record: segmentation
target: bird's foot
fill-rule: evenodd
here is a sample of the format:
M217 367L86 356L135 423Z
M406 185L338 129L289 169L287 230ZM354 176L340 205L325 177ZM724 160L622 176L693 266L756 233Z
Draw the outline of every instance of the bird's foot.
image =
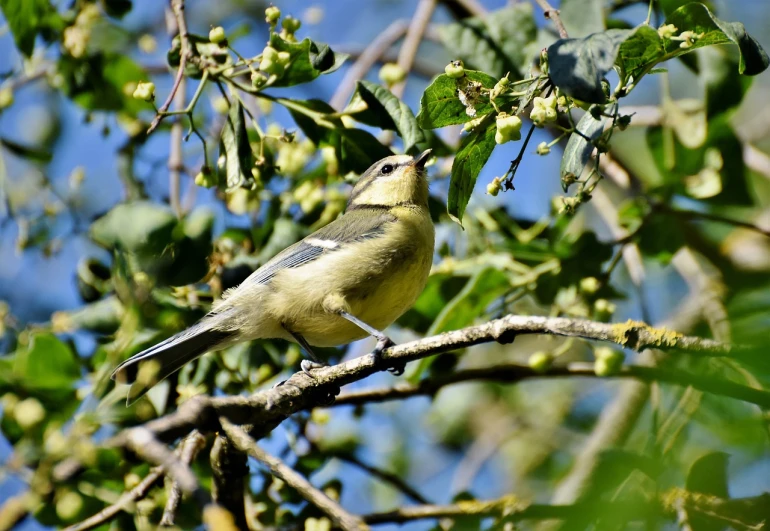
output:
M314 397L320 406L327 406L333 404L336 398L336 396L340 394L341 390L339 386L332 386L324 385L321 388L314 392ZM317 380L311 371L315 369L323 368L329 366L329 364L303 359L300 364L302 371L312 379Z
M396 344L388 337L384 335L378 338L377 344L375 348L372 352L378 364L387 363L385 359L381 356L383 351L388 348ZM390 365L387 369L388 371L396 376L400 376L404 373L406 364L405 362L391 361Z

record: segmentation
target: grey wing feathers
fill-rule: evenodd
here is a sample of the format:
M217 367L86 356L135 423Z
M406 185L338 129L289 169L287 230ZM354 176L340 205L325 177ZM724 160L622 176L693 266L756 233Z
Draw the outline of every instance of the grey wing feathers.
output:
M387 224L394 222L398 219L387 211L374 213L357 210L346 213L343 217L329 224L284 250L266 263L245 280L243 284L264 284L268 282L280 271L284 269L295 268L313 261L325 253L332 252L341 248L342 244L362 241L378 236L384 232ZM318 244L321 242L335 242L337 246Z

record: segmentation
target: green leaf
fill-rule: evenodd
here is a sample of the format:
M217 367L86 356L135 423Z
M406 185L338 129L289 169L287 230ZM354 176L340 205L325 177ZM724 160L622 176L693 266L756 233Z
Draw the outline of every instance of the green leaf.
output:
M340 170L342 174L352 171L358 173L365 171L371 164L394 153L381 144L374 136L367 132L359 129L349 129L344 126L335 110L325 102L318 100L277 100L288 108L296 123L313 143L320 146L330 146L334 147L340 166Z
M465 90L469 82L480 83L481 87L492 89L498 80L482 72L466 70L466 76L460 79L453 79L444 74L438 75L423 93L420 103L420 110L416 118L418 125L429 130L450 125L462 124L488 114L494 110L487 97L480 97L474 107L476 112L473 116L466 112L466 107L458 97L457 90Z
M246 128L243 108L239 99L234 99L231 103L227 119L221 131L220 144L220 154L225 156L226 189L230 191L253 183L254 179L251 173L251 169L254 163L253 156Z
M357 88L348 108L362 109L351 114L355 119L363 123L384 129L397 131L404 141L404 151L409 152L418 143L424 142L425 138L410 108L386 88L380 85L365 80L357 82Z
M603 103L607 100L601 85L601 81L612 68L621 45L633 32L629 30L614 29L590 35L584 38L572 39L561 39L557 41L548 48L549 75L554 84L571 97L585 102L596 103Z
M738 47L740 52L739 73L752 76L760 73L766 69L770 63L767 55L759 43L747 33L743 24L738 22L727 22L719 19L712 14L707 7L700 3L693 2L678 9L667 18L665 23L675 25L681 31L687 30L704 34L692 46L686 50L679 49L679 42L669 41L666 47L666 52L678 54L705 46L734 43Z
M172 238L172 234L177 224L177 219L167 207L147 201L138 201L117 205L105 215L97 220L91 225L90 236L97 243L108 248L143 254L160 254Z
M284 40L278 34L272 33L270 41L270 45L280 52L284 51L290 53L290 60L282 76L278 78L272 86L279 87L286 87L311 82L323 73L330 73L339 68L348 56L344 54L336 54L325 44L319 45L307 38L298 43L292 43Z
M448 199L448 212L451 218L461 224L462 218L476 182L478 175L496 146L495 137L496 126L493 120L486 118L477 128L462 140L452 166Z
M560 16L569 35L574 38L581 37L594 33L600 32L605 30L604 16L604 8L605 2L602 0L562 0L559 6Z
M82 59L76 59L69 56L62 56L58 62L59 73L63 80L63 92L80 106L87 110L96 110L119 111L134 116L150 107L147 103L134 99L125 89L128 84L148 79L147 75L141 67L126 55L95 54Z
M132 8L132 0L103 0L103 4L106 12L109 16L117 18L121 18L127 14Z
M458 294L444 306L426 333L427 336L433 336L446 331L459 329L468 326L481 316L493 301L505 293L511 287L508 277L504 272L491 268L484 268L472 276ZM431 364L434 358L425 358L417 365L417 369L408 377L412 381L418 381L424 372Z
M40 31L48 26L46 22L48 17L57 16L48 0L0 0L0 8L13 35L14 41L17 47L25 56L30 57L33 51L36 37Z
M184 235L163 255L168 255L170 259L161 264L158 274L160 282L174 286L187 285L198 281L206 275L209 270L209 263L208 259L212 251L212 237L215 218L214 212L210 208L202 207L194 210L183 220L183 227Z
M51 161L52 157L50 152L43 150L26 146L4 138L0 138L0 144L12 153L18 156L33 161L46 163Z
M19 382L27 389L37 391L51 391L71 389L80 377L80 368L76 356L69 347L50 333L32 334L30 342L26 350L18 351L14 360L13 371L15 380Z
M561 163L560 172L563 187L566 192L570 184L577 178L579 178L590 159L595 146L590 141L596 140L601 134L608 119L602 115L599 121L595 119L590 113L586 113L577 124L576 131L571 134L565 148Z
M483 71L499 78L510 72L512 79L520 79L526 70L529 56L528 45L536 39L537 27L534 19L532 6L527 3L523 3L490 13L484 20L477 18L468 18L439 28L439 35L454 59L462 59L468 68Z
M674 25L678 32L691 31L701 35L689 48L681 48L681 41L667 40L661 39L656 30L647 26L641 26L623 43L618 54L617 63L622 76L637 83L642 76L660 62L683 55L700 48L708 46L732 43L738 46L740 54L738 73L755 76L765 70L770 62L766 53L755 39L746 33L744 24L723 21L715 17L702 3L689 3L673 12L664 23Z

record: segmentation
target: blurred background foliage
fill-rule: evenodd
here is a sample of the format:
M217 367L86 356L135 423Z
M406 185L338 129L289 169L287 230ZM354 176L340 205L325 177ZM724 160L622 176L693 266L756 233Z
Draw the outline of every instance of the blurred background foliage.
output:
M399 47L418 3L398 0L281 0L282 22L266 23L264 2L188 0L185 14L193 50L170 110L148 136L156 116L148 95L159 108L172 90L183 47L166 3L143 0L72 1L0 0L0 221L0 431L0 523L27 529L66 526L101 510L147 474L148 466L98 444L117 430L161 416L196 394L247 394L275 383L299 366L299 347L275 340L239 345L191 363L128 409L108 377L116 363L200 319L215 299L283 248L340 215L355 176L390 151L414 153L431 146L437 156L429 171L437 243L434 269L424 294L390 331L398 343L514 313L662 324L693 335L764 346L770 324L770 78L762 72L770 9L763 0L706 3L715 15L677 0L654 1L650 28L631 31L648 17L647 3L628 0L555 1L571 39L599 32L605 40L562 41L535 4L498 0L428 2L430 21L412 58ZM476 382L448 387L433 397L362 406L319 409L284 422L263 444L357 513L379 512L411 503L496 498L510 494L542 503L644 501L674 486L727 497L756 496L770 489L767 416L759 407L684 387L592 378L547 378L548 367L595 360L597 373L611 375L622 361L717 376L759 388L770 384L770 368L761 349L745 360L613 351L581 340L526 336L509 345L488 345L427 359L407 368L410 381L504 362L535 366L546 375L514 385ZM326 526L312 507L252 462L248 510L251 523ZM161 486L111 525L126 529L158 522L167 494ZM562 523L565 529L634 527L620 514L604 513L600 502L593 511ZM565 77L565 61L615 50L607 67L596 76ZM528 144L495 142L497 111L521 117ZM536 114L551 91L540 50L547 48L552 79L560 91L554 120ZM56 465L73 456L87 467L76 479L57 480ZM185 529L200 523L200 508L185 500L176 524ZM458 530L505 526L504 522L468 516L453 523ZM419 491L419 499L366 469L388 471ZM333 352L335 359L367 353L373 344L367 340ZM464 61L464 84L443 73L445 64ZM392 375L377 374L352 388L394 384ZM205 486L212 473L203 457L193 464ZM723 21L741 21L757 42L739 36L739 28ZM648 528L667 525L653 512L645 516ZM227 41L218 42L209 29L222 25ZM413 522L407 529L429 529L437 522ZM357 70L378 46L373 66ZM596 163L587 159L596 146L602 154ZM671 35L657 27L675 22ZM738 46L705 46L734 41Z

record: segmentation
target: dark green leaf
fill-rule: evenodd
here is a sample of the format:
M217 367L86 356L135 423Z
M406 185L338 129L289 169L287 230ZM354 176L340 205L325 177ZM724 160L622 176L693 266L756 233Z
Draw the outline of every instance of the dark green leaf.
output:
M604 0L562 0L559 6L560 16L569 35L574 38L583 37L587 35L605 30L604 15L604 8L605 4Z
M608 119L602 115L599 120L594 119L591 113L586 113L578 123L576 127L577 132L573 132L570 136L561 161L560 174L564 190L567 191L568 186L577 178L579 178L590 159L595 146L590 141L596 140L601 134Z
M687 30L704 34L688 50L679 49L679 42L669 41L665 48L668 54L678 54L705 46L732 43L738 46L740 52L739 73L747 75L757 75L766 69L770 63L767 55L759 43L745 31L744 24L737 22L727 22L719 19L712 14L707 7L700 3L693 2L678 9L667 18L666 24L672 24L677 27L680 32Z
M119 111L134 116L141 111L150 108L149 104L132 98L125 90L128 84L147 79L145 72L141 67L126 55L114 55L96 54L83 59L77 59L64 55L58 62L59 71L63 79L63 92L86 110L98 110Z
M584 38L574 39L562 39L556 42L548 48L549 73L554 84L571 97L590 103L603 103L607 100L600 82L613 67L618 51L624 40L634 32L627 30L620 30L616 29L590 35Z
M362 173L375 162L383 158L393 155L392 151L383 145L372 135L366 131L358 129L346 128L342 128L336 132L340 137L340 164L343 171L352 171L358 173Z
M753 78L745 76L736 76L737 62L734 58L717 49L704 49L698 56L698 64L699 76L706 90L706 119L711 119L723 113L731 111L739 106L752 84Z
M441 39L454 58L463 60L468 68L483 71L499 78L510 72L512 79L520 79L526 70L529 55L527 46L536 39L537 27L534 20L532 6L527 3L521 3L511 7L492 12L483 20L476 18L469 18L441 27L440 32Z
M465 90L469 82L480 83L483 88L492 89L496 83L496 79L482 72L466 70L466 76L457 80L442 74L435 78L422 95L420 103L420 110L417 116L417 122L422 128L431 129L468 122L474 119L488 114L494 110L487 97L481 96L474 106L475 114L471 116L466 112L467 108L458 97L458 90Z
M404 151L409 152L417 144L425 141L422 131L417 124L414 114L409 107L386 88L380 85L365 80L357 82L357 88L349 107L353 107L361 110L352 114L355 119L366 124L390 130L398 131L404 142Z
M127 14L132 8L132 0L103 0L103 4L106 12L109 16L117 18L121 18Z
M56 15L48 0L0 0L0 8L12 33L17 47L25 56L30 57L32 54L36 37L43 28L47 26L46 21L48 17Z
M57 319L63 320L68 329L77 330L86 330L96 332L102 334L111 334L115 332L120 325L124 313L124 309L119 299L114 295L96 301L69 312L60 312Z
M158 276L161 283L175 286L191 284L203 278L209 270L208 258L212 250L212 236L215 217L213 211L205 207L194 210L184 219L183 224L184 235L170 247L164 255L169 256L168 260L158 264Z
M251 171L254 162L246 128L243 108L239 100L235 99L231 103L227 119L221 133L220 155L225 154L226 189L231 190L248 185L254 181Z
M273 33L270 40L270 45L280 52L285 51L289 53L291 57L283 75L279 77L272 86L281 87L291 86L310 82L323 73L330 73L339 68L348 56L344 54L336 54L326 45L314 43L308 38L298 43L292 43L284 40L278 35Z
M172 238L172 234L177 224L177 219L167 207L147 201L119 204L102 217L98 219L91 225L90 234L92 239L99 244L111 249L117 249L137 253L157 254L161 253Z
M0 138L0 145L1 145L11 152L20 157L37 162L44 162L42 163L50 162L52 156L50 152L22 145L13 141L4 138Z
M448 212L451 218L461 224L463 215L479 174L495 147L495 135L496 127L494 121L487 118L472 132L462 140L452 166L448 202Z
M484 268L471 277L460 292L445 305L426 333L427 337L447 331L459 329L472 324L477 318L481 317L492 302L510 289L510 283L508 277L504 272L490 268ZM409 375L409 379L414 382L418 381L435 358L425 358L417 365L417 369Z

